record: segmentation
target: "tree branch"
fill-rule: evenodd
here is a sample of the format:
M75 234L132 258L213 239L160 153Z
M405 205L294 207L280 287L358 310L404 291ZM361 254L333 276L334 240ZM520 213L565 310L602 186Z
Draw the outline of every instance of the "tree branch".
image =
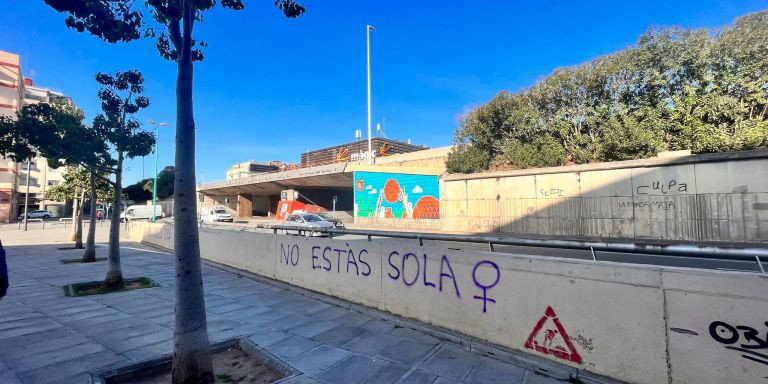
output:
M168 28L170 39L174 46L177 51L181 51L181 36L180 23L178 18L172 17L169 22Z
M183 11L182 15L183 19L183 25L182 48L179 56L180 60L192 60L191 56L192 42L192 34L194 19L194 10L190 0L188 0L183 2Z

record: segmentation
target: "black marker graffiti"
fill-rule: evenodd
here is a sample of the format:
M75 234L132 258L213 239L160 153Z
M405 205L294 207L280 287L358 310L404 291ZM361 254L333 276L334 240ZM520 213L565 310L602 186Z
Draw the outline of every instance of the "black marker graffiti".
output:
M768 331L766 331L766 336L761 338L758 331L751 327L740 325L734 326L721 321L715 321L710 324L709 329L710 336L716 341L724 345L726 349L735 350L741 352L743 358L763 364L768 366L768 354L755 351L755 350L768 349ZM765 322L766 327L768 328L768 322ZM738 346L733 345L738 343Z
M565 190L560 188L543 189L543 188L539 190L540 195L546 197L561 197L565 195Z
M636 195L645 195L649 194L649 190L653 190L660 191L664 195L675 190L680 193L687 193L687 183L679 183L675 180L670 180L669 182L665 183L658 181L654 181L649 185L641 185L636 187Z
M675 206L673 201L636 201L638 202L621 201L618 206L622 208L628 207L637 208L644 208L648 207L665 210L674 209Z

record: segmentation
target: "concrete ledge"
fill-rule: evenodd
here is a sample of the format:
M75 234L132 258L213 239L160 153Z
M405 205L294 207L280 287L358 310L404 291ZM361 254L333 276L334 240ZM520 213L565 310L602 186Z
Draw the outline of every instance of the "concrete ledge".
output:
M261 282L292 291L335 306L360 313L365 313L400 327L415 330L434 337L440 340L463 346L489 357L502 361L529 368L531 370L566 381L570 378L580 377L590 383L599 384L617 384L617 380L589 373L588 371L553 363L552 361L528 354L521 353L512 349L470 336L410 319L391 313L372 308L287 283L223 264L203 259L205 264ZM155 247L150 244L145 244L167 252L173 251L163 248Z
M661 157L609 162L572 165L502 171L494 171L469 174L448 174L444 176L445 181L467 180L516 176L548 174L620 169L628 168L649 167L723 161L732 161L768 158L768 150L757 150L700 154L675 157Z

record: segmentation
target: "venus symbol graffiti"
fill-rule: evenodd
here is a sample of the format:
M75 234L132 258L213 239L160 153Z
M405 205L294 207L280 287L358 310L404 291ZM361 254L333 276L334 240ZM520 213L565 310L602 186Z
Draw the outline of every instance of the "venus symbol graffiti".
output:
M534 350L541 353L553 356L579 364L582 363L582 357L579 355L552 307L548 306L545 313L536 324L532 332L525 343L525 348Z

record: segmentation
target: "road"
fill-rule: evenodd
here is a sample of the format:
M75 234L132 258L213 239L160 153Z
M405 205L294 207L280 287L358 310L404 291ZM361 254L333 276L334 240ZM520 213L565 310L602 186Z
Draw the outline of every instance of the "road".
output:
M648 265L683 267L705 269L740 271L761 272L756 261L725 260L707 259L685 256L646 254L617 252L595 251L595 259L599 261L606 261ZM592 254L589 250L568 249L526 246L494 245L494 252L521 255L528 255L554 257L589 260L593 259ZM436 245L445 249L489 251L488 244L424 240L424 245ZM414 239L398 239L379 237L372 237L378 241L399 245L408 244L418 245L418 241ZM342 235L333 237L340 240L356 240L367 239L362 235ZM250 231L272 233L271 229L259 229L252 227L245 227ZM231 228L233 224L204 224L207 226ZM768 269L768 264L763 260L763 267Z
M595 251L595 260L649 265L683 267L706 269L760 272L756 261L720 260L706 259L692 257ZM0 237L5 245L16 245L25 244L29 242L68 243L67 235L71 229L71 224L65 226L63 222L53 220L47 221L44 229L40 222L30 222L28 232L20 231L18 224L8 224L0 225ZM553 248L526 246L494 245L494 252L521 255L529 255L591 260L593 255L587 250ZM424 240L424 245L435 245L447 249L489 251L488 244ZM416 239L398 239L378 237L374 237L377 241L400 246L407 244L419 245ZM109 229L108 221L97 224L97 242L106 242ZM228 229L243 228L243 225L224 223L204 225L210 227ZM334 237L334 239L359 241L368 238L362 235L343 235ZM273 233L268 229L258 229L252 226L246 226L245 230L266 233ZM763 267L768 269L768 264L764 260ZM83 228L87 230L87 222Z

